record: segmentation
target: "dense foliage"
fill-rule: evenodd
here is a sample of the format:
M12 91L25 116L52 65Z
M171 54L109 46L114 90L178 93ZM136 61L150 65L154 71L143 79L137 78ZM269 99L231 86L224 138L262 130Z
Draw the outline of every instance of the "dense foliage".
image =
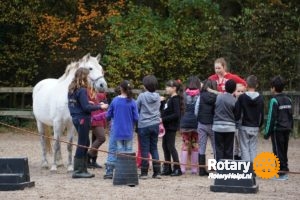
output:
M215 58L223 56L227 59L231 71L245 77L250 74L256 74L261 81L262 90L268 88L268 81L271 76L281 74L289 81L289 89L299 89L300 63L300 13L298 1L270 0L266 1L250 0L241 1L237 0L224 1L218 0L155 0L151 1L143 0L53 0L41 1L35 0L13 0L9 1L1 1L0 32L0 86L24 86L33 85L38 81L47 77L59 77L63 72L65 67L71 60L80 58L89 51L94 55L100 52L103 56L102 61L110 87L114 87L123 78L132 80L137 88L143 76L150 73L155 74L159 79L162 86L167 79L178 78L185 80L190 74L198 75L202 80L213 73L213 62Z

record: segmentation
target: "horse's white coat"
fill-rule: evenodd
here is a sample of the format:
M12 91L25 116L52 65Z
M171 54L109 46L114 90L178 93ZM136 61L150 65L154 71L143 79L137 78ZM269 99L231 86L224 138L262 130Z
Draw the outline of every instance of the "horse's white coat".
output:
M33 89L33 112L37 122L38 131L41 136L42 154L42 167L48 168L48 163L46 155L45 130L43 125L51 126L53 127L54 137L56 140L53 147L54 157L53 163L51 169L52 171L56 171L58 166L62 165L62 162L59 139L63 131L67 128L68 142L72 143L73 137L75 130L68 108L68 100L67 96L68 92L68 87L74 77L76 70L81 67L86 68L90 70L89 79L96 89L106 89L107 85L104 76L102 66L99 64L100 56L95 57L91 57L89 53L77 62L74 62L68 65L66 69L65 74L58 79L48 78L50 79L45 79L36 84ZM68 144L67 148L68 150L68 171L73 171L72 158L72 145Z

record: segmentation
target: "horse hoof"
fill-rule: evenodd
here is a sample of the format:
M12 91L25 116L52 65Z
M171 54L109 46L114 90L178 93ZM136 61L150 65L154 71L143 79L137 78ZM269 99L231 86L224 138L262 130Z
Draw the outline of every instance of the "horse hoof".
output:
M53 165L50 170L52 172L56 172L57 170L57 166Z
M69 165L67 168L67 172L73 172L74 168L73 170L73 165Z
M64 167L63 161L61 160L59 160L55 163L57 163L57 167Z
M41 166L42 169L49 169L49 167L48 162L43 162Z

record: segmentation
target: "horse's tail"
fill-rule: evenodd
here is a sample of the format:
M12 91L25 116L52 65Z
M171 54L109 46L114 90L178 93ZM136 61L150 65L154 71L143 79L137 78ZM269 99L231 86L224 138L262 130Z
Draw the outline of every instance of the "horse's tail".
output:
M48 153L52 153L51 140L52 135L51 131L51 127L44 124L45 138L44 137L45 141L45 146L47 154Z

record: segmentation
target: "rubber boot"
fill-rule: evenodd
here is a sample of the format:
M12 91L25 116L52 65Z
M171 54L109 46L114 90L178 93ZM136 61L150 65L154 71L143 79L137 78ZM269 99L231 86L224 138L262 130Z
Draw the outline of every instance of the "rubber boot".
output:
M171 164L163 164L163 170L161 174L162 176L166 176L171 175L172 171Z
M87 163L88 157L86 154L84 165L84 172L89 174L93 177L95 177L95 174L89 173L87 169L89 169L87 167Z
M160 163L158 163L154 162L153 165L153 173L152 178L159 179L161 179L161 172L160 167L161 169Z
M185 164L180 166L181 168L181 172L184 174L186 171L186 166L188 158L188 151L181 151L181 163L183 164Z
M199 176L207 176L210 174L206 171L206 167L199 167ZM206 165L206 158L205 154L203 155L199 154L199 160L198 158L199 164L200 165Z
M114 165L106 163L105 165L106 169L106 172L104 176L104 179L113 179L113 177Z
M87 172L87 167L86 169L87 163L87 162L86 158L78 158L74 157L74 171L72 175L72 178L91 178L95 176L94 174L91 174Z
M198 151L192 151L191 156L191 164L194 165L198 165ZM197 174L198 170L198 167L196 166L192 166L191 169L191 173L193 174Z

